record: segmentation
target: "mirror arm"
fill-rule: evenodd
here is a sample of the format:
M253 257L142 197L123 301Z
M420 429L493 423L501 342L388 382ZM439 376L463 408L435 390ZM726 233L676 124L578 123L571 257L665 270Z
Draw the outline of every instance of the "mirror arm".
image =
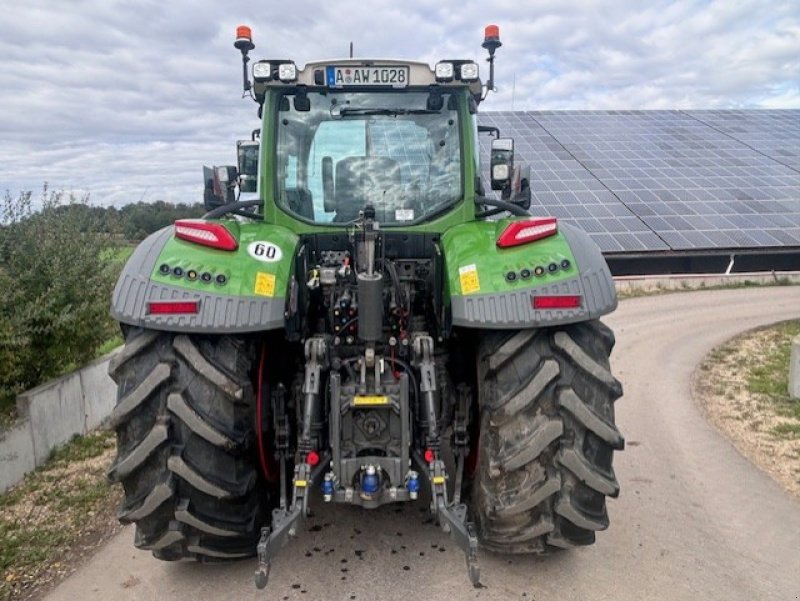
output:
M477 214L476 217L481 218L497 214L501 212L506 211L516 216L530 216L530 212L515 204L514 203L492 198L483 197L483 198L476 199L476 204L482 204L497 208Z
M478 133L485 133L494 134L494 138L500 138L501 136L499 127L492 126L482 125L478 125Z
M214 219L230 213L241 214L239 211L246 208L260 206L264 202L259 199L249 199L251 200L238 201L226 204L216 208L203 215L202 219ZM246 214L244 216L251 218L257 219L261 216Z

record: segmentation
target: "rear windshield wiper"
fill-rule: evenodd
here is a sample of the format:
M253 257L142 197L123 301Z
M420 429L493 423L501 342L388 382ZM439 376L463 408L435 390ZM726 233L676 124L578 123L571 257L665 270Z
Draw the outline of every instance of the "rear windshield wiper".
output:
M338 114L343 117L350 115L384 115L388 116L407 115L439 114L441 112L436 110L422 109L392 108L366 108L344 107L339 110Z

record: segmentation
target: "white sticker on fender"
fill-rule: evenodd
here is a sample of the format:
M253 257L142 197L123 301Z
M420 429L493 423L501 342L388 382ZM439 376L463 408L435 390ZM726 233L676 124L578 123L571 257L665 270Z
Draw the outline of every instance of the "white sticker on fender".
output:
M254 241L249 244L247 249L250 256L259 261L270 263L280 261L282 257L282 251L279 246L267 241Z

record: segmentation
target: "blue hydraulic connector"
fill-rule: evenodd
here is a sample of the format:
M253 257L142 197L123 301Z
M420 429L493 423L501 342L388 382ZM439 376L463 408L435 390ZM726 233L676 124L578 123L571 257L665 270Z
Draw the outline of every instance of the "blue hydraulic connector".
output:
M406 486L409 493L409 497L411 500L415 500L418 498L418 494L420 487L419 479L417 471L409 471L407 478Z
M363 494L372 495L378 492L379 486L379 479L374 466L368 465L362 475L361 482L361 490Z
M323 481L321 487L325 502L330 502L333 497L335 487L334 486L334 477L332 472L326 473Z

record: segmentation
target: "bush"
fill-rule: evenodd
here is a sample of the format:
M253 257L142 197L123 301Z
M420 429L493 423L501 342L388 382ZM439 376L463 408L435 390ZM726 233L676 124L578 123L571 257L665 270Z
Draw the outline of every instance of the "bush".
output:
M112 235L100 231L106 228L97 222L103 214L90 208L87 197L77 198L48 190L45 186L39 203L34 203L29 192L13 197L7 190L0 203L0 410L14 403L16 394L80 365L93 358L97 348L114 334L115 326L109 315L110 296L120 265L107 259L113 252Z
M117 210L112 208L107 209L107 220L111 221L113 215L118 221L121 232L125 238L130 241L142 240L148 235L166 226L170 225L176 220L182 218L199 218L206 212L202 204L174 204L161 201L156 201L151 203L139 202L126 205Z

